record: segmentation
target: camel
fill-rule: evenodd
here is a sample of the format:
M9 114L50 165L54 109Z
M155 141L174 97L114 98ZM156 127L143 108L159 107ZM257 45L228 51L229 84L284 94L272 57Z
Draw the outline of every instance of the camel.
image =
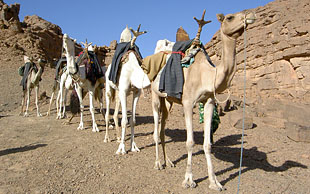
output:
M70 74L69 73L67 68L66 67L66 61L59 61L65 63L63 66L60 64L59 63L60 67L56 68L56 74L52 92L48 110L47 115L48 117L50 114L51 106L53 102L54 96L56 91L58 90L58 92L56 100L56 112L57 114L56 119L60 119L65 117L66 105L66 100L68 91L73 89L73 81ZM63 94L65 90L65 94L63 96ZM64 107L62 111L62 106Z
M99 132L99 129L95 120L93 99L95 95L102 96L96 91L104 81L103 70L99 70L103 77L98 77L92 74L94 71L91 70L92 66L90 65L90 61L89 54L87 49L92 43L88 44L86 40L84 47L84 51L80 58L80 59L76 67L75 58L75 44L73 40L66 34L64 34L63 39L63 45L66 53L67 63L67 68L69 73L74 81L75 90L77 91L77 95L79 100L81 112L80 119L80 123L77 129L82 130L84 129L83 116L84 107L83 102L83 90L89 93L90 109L91 114L92 118L92 132ZM84 65L86 71L90 73L85 76L79 74L79 68L78 68L80 64ZM99 97L98 99L102 105L102 98ZM99 93L103 91L101 91L101 89Z
M115 123L117 126L117 117L119 106L119 102L121 103L122 111L122 116L121 125L122 131L121 136L121 140L116 154L126 154L124 140L125 142L125 134L127 123L127 97L131 92L133 93L132 110L132 115L130 119L131 133L131 146L130 150L133 152L138 152L140 151L136 144L134 140L134 127L136 122L135 118L136 106L138 102L142 89L150 86L150 82L147 76L143 71L139 64L136 54L133 52L138 52L134 43L137 37L147 32L139 32L140 24L136 32L130 28L130 29L134 36L132 40L128 39L128 30L126 34L126 28L122 34L121 41L131 41L129 42L123 42L126 48L129 48L128 51L123 54L120 61L119 66L118 72L116 72L116 79L114 83L109 74L113 74L112 67L113 62L109 66L107 70L106 77L106 113L105 117L106 123L106 129L105 142L110 141L108 130L110 102L114 99L116 91L118 94L114 116ZM117 58L116 54L113 59ZM127 38L123 38L123 36Z
M36 65L26 56L24 56L25 68L23 79L21 80L21 84L23 88L22 102L20 115L24 115L25 117L29 116L28 111L31 91L34 87L35 91L35 101L37 113L37 117L41 117L42 116L39 110L38 102L39 84L40 83L42 74L43 74L46 61L42 59L38 59L39 68L37 69ZM26 96L27 98L27 102L25 112L24 111L24 104L26 100Z
M162 71L160 72L152 83L152 106L154 118L154 139L156 146L156 153L155 168L160 169L167 164L171 166L175 166L168 157L165 148L165 140L164 131L165 125L168 115L173 103L182 104L184 112L184 117L186 125L187 134L186 149L187 147L188 157L185 178L182 184L185 188L197 186L193 179L192 168L192 155L194 143L192 122L193 112L193 108L197 102L202 102L204 105L204 140L203 147L208 167L208 175L210 183L209 188L217 190L223 190L224 188L217 179L214 172L211 160L211 146L210 131L212 115L215 101L215 94L222 92L229 87L236 71L236 62L235 58L236 48L236 40L244 31L247 25L254 22L254 14L242 12L241 13L229 14L225 16L222 14L217 14L217 18L221 25L220 32L222 39L222 61L214 67L208 61L202 51L199 51L196 55L194 63L187 69L183 68L184 78L183 92L181 99L174 98L169 96L165 93L159 91L159 83ZM158 154L158 133L160 133L160 138L162 146L164 159L164 165L161 165ZM199 37L202 26L206 23L203 19L204 14L201 21L196 19L199 25ZM161 122L159 127L159 113L161 113Z

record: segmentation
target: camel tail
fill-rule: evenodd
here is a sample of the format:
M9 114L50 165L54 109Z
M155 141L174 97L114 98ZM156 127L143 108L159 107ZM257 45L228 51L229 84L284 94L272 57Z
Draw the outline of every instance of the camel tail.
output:
M70 109L73 115L74 114L80 113L80 103L76 90L74 89L71 94L70 99Z

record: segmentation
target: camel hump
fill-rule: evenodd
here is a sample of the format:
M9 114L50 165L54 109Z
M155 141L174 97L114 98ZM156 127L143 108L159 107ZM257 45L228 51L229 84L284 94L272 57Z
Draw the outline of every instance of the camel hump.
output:
M189 37L188 33L184 30L182 26L179 28L178 29L176 35L176 41L185 41L190 40Z

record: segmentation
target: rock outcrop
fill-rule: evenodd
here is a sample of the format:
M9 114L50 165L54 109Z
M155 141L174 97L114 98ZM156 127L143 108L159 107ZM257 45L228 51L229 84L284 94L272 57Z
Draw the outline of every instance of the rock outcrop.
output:
M264 6L251 10L256 13L257 19L255 23L248 26L246 33L246 57L247 73L246 78L247 82L246 91L248 97L254 99L255 103L260 103L262 99L269 98L308 103L308 105L310 101L310 19L308 14L310 11L310 4L309 0L294 0L290 1L284 0L277 0ZM231 89L234 95L243 96L244 56L244 35L237 41L237 72L233 80ZM218 32L213 37L210 42L205 45L207 51L215 63L221 58L221 43L220 45L221 38Z
M47 21L36 15L28 16L25 17L23 22L20 22L19 17L20 4L7 5L1 0L0 1L0 33L1 31L0 40L0 55L4 56L5 60L9 60L13 57L18 57L22 59L23 55L27 55L32 57L36 59L41 57L47 59L52 66L54 59L60 58L62 49L62 38L63 34L61 29L59 26ZM113 53L113 48L105 46L97 47L99 62L103 65L107 65L110 60L111 56L109 56ZM82 49L81 44L76 44L76 56Z

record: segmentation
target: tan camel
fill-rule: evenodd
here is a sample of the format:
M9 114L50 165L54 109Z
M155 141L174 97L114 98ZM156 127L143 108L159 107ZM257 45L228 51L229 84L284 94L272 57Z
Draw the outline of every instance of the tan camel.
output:
M29 58L30 57L24 56L24 62L30 64L28 72L23 72L28 74L26 75L24 75L25 81L21 84L25 84L23 86L23 92L22 99L21 110L20 115L24 115L25 117L29 116L28 111L30 99L31 90L34 88L35 90L35 101L37 112L37 116L40 117L42 116L39 110L38 102L39 84L42 75L44 70L44 67L46 63L44 60L40 59L38 59L39 68L37 69ZM24 111L24 104L26 100L26 96L27 98L27 102L25 112Z
M220 33L221 33L223 47L222 52L222 61L215 67L211 66L202 52L198 52L192 65L188 69L183 69L184 75L183 95L181 101L175 98L169 97L164 93L159 92L159 88L160 72L152 84L152 105L154 117L154 140L156 144L156 152L155 169L162 169L158 154L158 134L159 132L164 156L164 165L167 163L172 166L174 165L169 159L166 153L165 146L164 128L168 115L174 101L175 102L183 105L184 115L187 133L187 138L186 145L188 153L188 158L185 176L185 179L182 185L187 188L196 186L196 184L193 180L192 169L192 155L194 143L192 119L193 115L193 108L197 102L202 102L204 105L204 142L203 147L208 167L208 175L210 183L209 188L217 190L223 190L223 186L219 182L216 177L213 168L211 160L211 147L210 132L211 122L214 105L214 95L227 89L230 85L236 70L235 54L236 52L236 40L243 32L248 23L253 23L254 13L249 14L242 12L243 13L229 14L225 16L222 14L217 14L217 18L221 25ZM160 128L159 125L159 115L160 111L162 115Z

